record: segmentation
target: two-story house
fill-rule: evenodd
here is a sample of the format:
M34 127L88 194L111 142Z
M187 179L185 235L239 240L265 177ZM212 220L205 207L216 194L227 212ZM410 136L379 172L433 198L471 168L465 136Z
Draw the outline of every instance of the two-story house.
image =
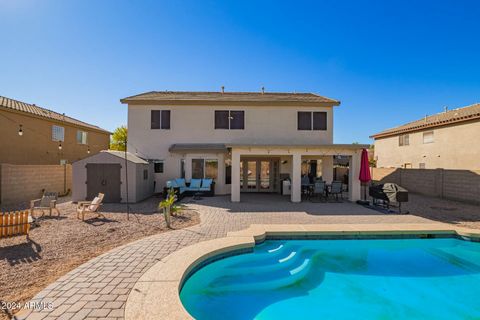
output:
M360 185L358 179L361 149L368 146L339 144L333 144L334 107L340 105L339 101L310 93L222 92L149 92L121 99L122 103L128 104L128 138L127 151L154 162L154 173L157 191L161 190L169 179L184 177L188 179L210 177L216 181L216 194L231 194L231 201L238 202L243 192L265 192L280 193L282 188L281 181L285 179L291 180L291 200L298 203L301 199L301 175L320 177L330 183L333 178L333 156L340 155L350 158L349 199L354 200L360 199Z
M71 163L109 148L110 132L96 126L39 106L0 96L0 163L24 165L51 165L65 163Z
M466 170L480 170L480 145L476 140L480 134L480 104L474 104L469 106L442 112L393 128L371 135L375 140L375 157L378 167L436 169L436 168Z

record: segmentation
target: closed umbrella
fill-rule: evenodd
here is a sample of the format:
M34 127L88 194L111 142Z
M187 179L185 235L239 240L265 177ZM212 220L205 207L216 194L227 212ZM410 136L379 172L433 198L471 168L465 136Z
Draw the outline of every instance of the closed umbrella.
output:
M367 199L366 192L366 186L371 180L370 168L369 166L368 151L365 149L362 150L361 159L360 170L359 179L361 182L363 186L364 190L364 204L366 201L366 197Z

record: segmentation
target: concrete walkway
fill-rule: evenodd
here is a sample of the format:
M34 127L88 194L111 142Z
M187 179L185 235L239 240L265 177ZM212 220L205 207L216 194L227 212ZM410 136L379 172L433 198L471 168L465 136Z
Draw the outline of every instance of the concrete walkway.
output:
M123 319L125 303L131 289L143 273L158 261L178 249L204 240L223 237L230 231L236 231L247 228L251 224L298 224L357 223L361 224L384 223L432 223L430 220L411 215L384 214L350 203L317 203L305 202L297 204L290 203L287 198L276 195L242 194L242 203L231 203L228 197L220 196L194 201L186 199L187 205L200 213L201 224L185 229L172 231L148 237L115 249L85 263L54 282L34 297L33 302L46 304L51 303L53 308L28 312L21 315L20 319Z

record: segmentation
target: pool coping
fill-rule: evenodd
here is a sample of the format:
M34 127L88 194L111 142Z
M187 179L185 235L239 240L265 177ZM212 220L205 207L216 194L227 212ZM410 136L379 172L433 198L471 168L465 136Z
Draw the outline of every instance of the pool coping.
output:
M206 263L233 253L252 250L255 245L271 238L277 239L282 238L313 238L351 238L401 237L455 236L471 240L480 241L480 230L465 228L443 223L434 223L406 224L340 224L255 224L246 229L234 232L229 232L226 237L201 242L181 249L165 257L154 265L142 275L130 292L127 299L125 310L125 319L193 319L184 307L180 299L179 293L184 282L194 270Z

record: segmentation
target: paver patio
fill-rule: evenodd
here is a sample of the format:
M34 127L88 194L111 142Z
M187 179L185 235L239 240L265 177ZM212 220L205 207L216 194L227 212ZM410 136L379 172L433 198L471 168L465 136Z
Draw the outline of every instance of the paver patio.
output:
M148 237L115 249L89 261L65 275L39 293L32 301L36 302L53 303L53 310L34 311L29 314L23 314L18 318L37 319L123 319L125 303L131 289L142 274L158 261L173 252L185 246L201 241L225 236L230 231L236 231L246 228L251 224L274 224L369 223L429 223L433 221L414 215L383 214L351 203L315 203L305 202L297 204L290 203L287 198L275 195L243 194L241 203L231 203L228 196L219 196L212 198L205 198L199 201L186 200L186 204L200 213L201 223L195 226Z

